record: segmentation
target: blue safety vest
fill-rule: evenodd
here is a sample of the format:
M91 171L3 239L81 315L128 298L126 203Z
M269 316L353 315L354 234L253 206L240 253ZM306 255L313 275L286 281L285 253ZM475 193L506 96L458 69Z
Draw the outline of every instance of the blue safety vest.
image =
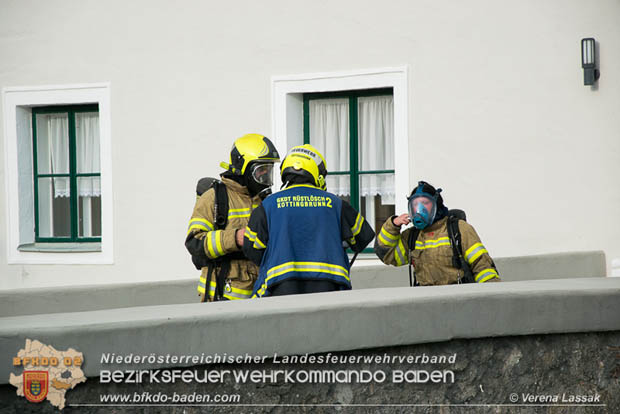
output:
M335 195L309 185L295 185L266 198L262 204L266 214L269 234L269 238L260 267L259 276L254 286L253 296L268 296L271 287L287 279L320 280L330 280L341 286L341 290L351 289L348 258L342 245L341 232L341 220L342 200Z

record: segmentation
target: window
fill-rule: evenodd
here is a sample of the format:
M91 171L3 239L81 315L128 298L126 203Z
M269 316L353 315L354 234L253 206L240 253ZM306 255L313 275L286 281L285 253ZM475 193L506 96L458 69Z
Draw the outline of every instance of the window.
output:
M99 122L98 105L81 105L79 106L54 106L32 108L34 205L35 219L35 242L101 242L101 188Z
M309 143L322 152L326 159L328 168L327 189L347 201L362 214L374 229L380 229L384 222L395 213L394 124L393 88L346 91L330 93L304 93L304 143Z
M394 200L395 212L400 213L407 211L406 195L411 191L410 174L413 170L409 148L409 93L408 68L403 66L351 70L335 72L310 73L276 76L272 77L272 104L273 124L272 133L276 147L282 154L292 147L310 141L310 134L304 142L305 129L311 133L312 125L304 129L304 114L310 114L309 106L315 96L317 102L321 99L348 98L338 93L347 94L351 91L363 92L371 90L385 94L379 96L391 96L393 112L393 147L398 150L392 150L393 166L380 168L393 171ZM358 163L358 169L353 169L353 173L338 181L346 181L351 188L352 177L357 176L358 186L352 186L357 192L357 206L375 230L380 229L375 223L381 221L381 216L387 216L386 212L379 212L374 219L368 215L373 209L366 206L371 197L365 197L361 182L367 176L385 177L392 173L384 172L375 174L374 167L368 168ZM357 134L356 156L349 158L349 167L338 172L351 172L351 160L359 160L366 142L372 143ZM337 185L331 181L339 174L332 175L337 164L331 160L329 153L326 159L330 173L328 177L328 191L335 192ZM361 257L355 264L362 264L383 266L373 253ZM380 201L372 200L375 207L384 208L388 200L382 196ZM357 96L358 101L374 98L371 96ZM304 111L305 96L308 98L308 108ZM276 189L281 184L276 175ZM347 155L351 152L350 148L341 153ZM331 96L317 94L332 92ZM348 140L350 146L354 139ZM349 128L349 123L342 123ZM357 106L352 105L350 111ZM368 129L362 128L362 133Z
M5 203L7 213L6 242L8 264L114 264L113 245L114 238L113 213L110 83L86 84L7 87L2 88L6 184L5 193L0 197Z

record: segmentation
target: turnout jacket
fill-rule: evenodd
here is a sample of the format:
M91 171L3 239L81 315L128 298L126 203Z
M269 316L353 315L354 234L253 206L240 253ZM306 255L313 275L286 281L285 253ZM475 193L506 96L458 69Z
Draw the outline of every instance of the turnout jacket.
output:
M252 297L270 296L270 288L287 279L320 280L329 280L340 286L340 290L351 289L348 257L343 246L345 240L354 252L361 252L374 237L374 231L361 215L348 203L335 195L311 185L302 184L291 186L266 198L261 205L253 212L245 232L243 250L246 256L260 266L258 279L254 286Z
M408 241L413 228L409 228L401 233L399 227L394 225L391 217L383 225L375 241L375 251L378 257L386 264L400 266L411 263L415 270L416 278L420 285L442 285L458 283L463 275L463 271L454 267L452 262L453 251L448 234L447 223L448 217L443 218L425 229L420 231L413 250L409 250ZM476 282L481 283L491 281L495 282L500 280L493 261L473 227L463 220L458 220L458 224L461 235L462 253L464 258L470 266Z
M259 196L251 197L247 188L228 178L222 178L228 195L228 220L225 228L221 230L216 230L214 213L215 199L215 191L212 187L200 196L195 205L190 221L185 245L193 256L199 256L203 264L198 291L204 303L208 274L207 261L215 261L215 266L212 272L209 289L209 301L213 299L216 287L216 276L221 271L222 261L228 261L230 265L230 271L226 279L224 290L224 297L231 300L250 298L255 280L258 275L258 266L245 258L235 240L235 233L237 229L243 229L247 226L252 210L259 206L260 200Z

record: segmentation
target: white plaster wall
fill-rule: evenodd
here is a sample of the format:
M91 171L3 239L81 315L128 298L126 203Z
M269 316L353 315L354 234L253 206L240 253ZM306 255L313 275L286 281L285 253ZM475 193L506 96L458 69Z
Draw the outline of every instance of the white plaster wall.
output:
M423 178L443 187L447 206L464 208L493 256L506 256L604 249L611 276L613 259L620 259L620 51L620 3L616 0L601 0L593 4L577 1L393 1L386 4L374 1L256 2L152 1L47 1L1 0L0 11L0 87L110 82L114 195L114 263L110 265L7 265L5 240L6 222L5 202L0 203L0 289L184 278L196 274L182 244L193 205L195 180L201 176L217 174L234 138L248 132L271 133L271 77L276 76L408 65L409 69L409 141L412 184ZM597 89L583 86L579 39L592 36L599 42L601 76ZM4 154L0 154L0 198L6 195Z

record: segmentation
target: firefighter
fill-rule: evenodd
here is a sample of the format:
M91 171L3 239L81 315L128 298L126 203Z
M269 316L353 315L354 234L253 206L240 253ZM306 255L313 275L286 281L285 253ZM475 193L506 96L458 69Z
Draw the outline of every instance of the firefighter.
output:
M251 296L253 286L258 274L258 267L246 258L241 251L245 229L252 211L260 205L262 199L270 190L273 183L273 171L274 163L279 162L279 155L274 145L267 137L257 134L246 134L235 141L230 154L229 163L220 163L226 171L221 174L221 181L217 181L198 198L190 221L185 244L196 267L202 268L198 290L202 301L246 299Z
M409 213L390 217L383 225L375 241L375 253L385 264L399 266L411 264L414 268L416 285L443 285L467 282L483 283L500 281L499 275L493 261L473 227L464 220L454 218L443 202L440 190L421 180L408 198ZM413 227L407 229L401 233L401 227L410 223L413 222ZM448 223L453 223L450 231L454 237L449 234ZM468 281L465 277L469 270L470 276ZM461 245L453 249L455 243Z
M327 166L324 157L311 145L307 144L292 148L282 162L280 169L284 190L270 196L253 212L246 230L243 250L247 257L260 266L258 279L254 286L252 297L258 297L346 290L351 289L348 260L343 241L355 252L361 252L374 237L374 231L364 219L349 203L326 191Z

